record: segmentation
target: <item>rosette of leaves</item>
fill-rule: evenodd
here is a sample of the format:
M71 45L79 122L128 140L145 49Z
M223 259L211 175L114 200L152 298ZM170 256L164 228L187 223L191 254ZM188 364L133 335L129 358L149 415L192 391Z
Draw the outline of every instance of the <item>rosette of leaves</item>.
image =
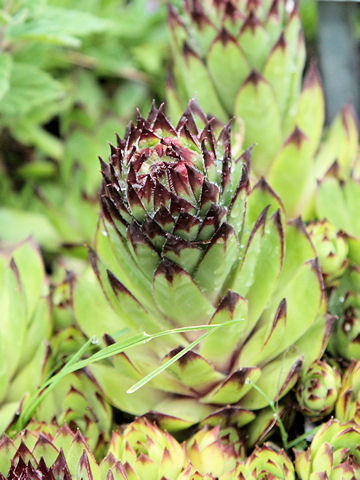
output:
M336 404L335 413L336 418L341 422L354 421L360 425L360 363L355 361L354 360L346 370L343 376L338 399Z
M341 377L340 372L325 361L318 360L311 364L308 370L302 375L297 388L296 395L301 411L315 421L320 419L330 414L334 408L338 395L341 382Z
M225 477L225 479L237 478L244 480L251 478L257 479L264 478L287 480L295 480L295 476L294 467L291 461L285 451L266 444L261 447L257 446L251 455L245 462L241 462L236 471L236 476L230 477Z
M347 258L349 249L346 236L341 231L337 231L335 227L327 220L324 219L320 221L310 223L307 228L311 239L313 243L319 259L320 265L325 281L326 285L331 285L332 282L343 274L348 264L348 260Z
M318 186L316 197L316 211L319 218L326 218L334 225L336 229L341 230L346 234L349 247L349 257L355 264L360 265L360 222L358 212L358 207L360 204L360 178L357 169L359 168L360 162L356 161L353 165L351 170L344 170L339 162L335 162L329 170Z
M222 429L218 425L210 429L205 427L193 435L187 442L186 449L190 462L199 474L204 475L211 475L216 478L222 479L231 478L236 478L237 471L237 467L240 461L244 460L246 452L244 440L240 438L237 430L232 427Z
M330 297L329 306L330 311L338 317L335 324L334 330L330 338L329 347L330 352L334 355L339 355L348 360L360 360L360 268L354 265L348 269L342 277L337 288L332 293Z
M114 432L112 438L109 452L117 459L121 461L128 478L135 479L151 478L155 479L170 478L178 479L181 473L186 471L189 462L184 445L180 445L175 438L155 425L143 418L139 418L126 427L123 432L119 431Z
M55 424L48 425L43 423L31 422L26 430L20 432L13 440L4 434L0 440L0 480L12 480L25 479L44 480L61 479L68 480L79 478L86 480L104 480L108 478L114 478L114 480L128 480L121 464L113 456L109 455L99 465L81 433L75 433L65 425L60 428Z
M173 72L174 81L168 96L171 109L179 115L189 99L195 94L205 112L223 120L236 116L244 120L244 148L256 143L252 161L252 174L258 178L265 175L273 189L281 196L289 218L305 213L311 217L312 201L316 187L316 180L321 178L337 157L344 153L348 164L352 164L357 152L357 130L355 117L349 106L336 119L322 144L325 111L323 92L320 79L315 65L310 66L302 83L305 60L305 51L297 3L280 0L215 1L184 0L178 12L173 6L169 8L168 22L170 26L174 61Z
M313 248L300 219L287 225L284 221L281 202L264 180L250 188L248 174L249 151L239 158L232 158L229 124L216 136L212 124L192 101L177 125L173 127L160 109L152 108L147 119L139 116L137 126L131 124L123 140L119 138L117 147L113 147L109 165L102 161L103 187L101 199L103 215L98 237L97 254L90 249L90 259L99 282L109 302L108 307L97 285L83 277L76 283L74 298L75 313L81 329L89 336L117 335L126 326L128 336L144 331L150 334L170 329L222 324L233 321L222 333L220 327L199 341L201 332L174 333L115 357L107 364L95 364L90 368L113 405L133 414L143 414L152 410L162 424L171 430L182 429L205 419L211 423L231 421L243 426L255 417L253 411L268 406L266 397L274 400L283 397L295 384L300 372L320 356L326 345L331 319L326 316L322 279ZM124 391L169 360L171 364L147 386L130 395ZM205 127L199 131L192 112L197 112ZM255 383L262 393L252 387Z
M360 478L360 432L359 427L355 422L341 423L336 420L332 420L322 425L315 435L308 449L304 451L295 451L295 470L300 480L307 480L319 478L326 480L348 480Z
M14 247L2 248L0 254L0 303L1 307L0 326L1 335L0 354L0 430L1 434L8 426L16 413L20 412L22 403L28 395L35 392L45 375L47 360L49 352L47 340L51 332L50 304L45 283L45 272L43 263L40 253L32 241L28 240Z

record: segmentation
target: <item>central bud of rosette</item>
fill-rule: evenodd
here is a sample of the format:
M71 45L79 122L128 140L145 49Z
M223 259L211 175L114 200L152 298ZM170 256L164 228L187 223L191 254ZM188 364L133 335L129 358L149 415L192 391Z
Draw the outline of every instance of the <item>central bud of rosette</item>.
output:
M102 163L103 184L102 193L102 208L105 217L130 245L135 259L146 275L151 278L162 260L168 260L160 265L171 276L176 264L192 276L210 245L221 237L225 242L229 235L233 236L240 232L244 217L245 201L249 184L248 180L247 153L235 161L231 159L230 123L221 130L214 119L208 119L193 100L192 100L175 128L164 115L162 108L157 109L153 106L146 120L138 113L137 125L130 124L123 140L118 139L117 147L113 147L109 164ZM204 128L197 128L201 122ZM214 134L219 129L219 136Z

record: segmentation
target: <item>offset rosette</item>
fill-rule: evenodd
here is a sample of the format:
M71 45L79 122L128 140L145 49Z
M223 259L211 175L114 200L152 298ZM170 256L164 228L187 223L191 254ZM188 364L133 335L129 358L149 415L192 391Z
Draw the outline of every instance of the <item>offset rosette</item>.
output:
M340 422L354 421L360 426L360 362L353 361L344 373L338 399L336 404L335 415Z
M337 288L332 292L329 303L330 311L338 317L336 321L335 327L330 339L329 348L332 354L339 355L348 360L360 360L360 267L353 266L346 271L341 279Z
M357 158L351 165L351 169L344 169L343 165L338 161L334 163L318 186L316 197L316 213L321 218L327 218L334 225L337 230L341 230L346 235L349 251L348 257L358 266L360 266L360 222L358 213L360 202L360 179L356 171L359 170L360 160ZM356 146L358 149L358 142Z
M224 479L231 478L236 478L237 468L238 464L245 458L246 451L244 441L239 436L238 432L232 426L221 430L219 425L211 429L204 428L191 437L187 442L186 450L190 461L195 470L202 475L211 475L216 478Z
M324 361L319 360L314 362L302 376L297 389L296 395L301 411L306 415L310 417L314 420L318 420L330 414L334 407L336 402L341 381L341 377L339 371Z
M0 480L52 480L56 479L67 480L77 479L90 480L128 480L123 465L110 454L99 465L96 461L94 455L80 432L75 433L65 425L60 428L55 423L49 424L38 422L30 422L26 430L21 431L12 439L5 435L0 438Z
M150 478L154 479L171 478L177 479L182 472L185 472L189 462L184 445L180 445L169 433L163 431L156 426L145 419L139 418L127 426L123 432L117 431L113 433L109 453L122 462L125 471L129 479L140 479Z
M337 420L330 420L318 430L308 449L304 451L296 451L295 469L299 479L304 480L320 479L327 480L355 480L360 478L360 433L359 426L352 422L340 424Z
M107 396L116 407L137 415L152 411L167 429L181 429L203 420L212 424L232 422L242 426L255 418L253 411L268 406L264 396L252 388L253 382L272 399L280 399L294 386L302 368L307 368L324 351L331 321L326 315L321 275L313 247L301 219L285 225L281 201L263 179L252 188L249 183L249 150L239 157L232 157L230 124L216 134L214 122L208 120L196 104L192 101L175 128L165 116L162 109L152 108L146 120L140 114L136 126L130 125L124 138L112 150L109 164L102 162L103 183L101 199L103 213L97 241L97 252L89 251L92 265L106 298L91 278L81 277L75 285L74 298L75 313L82 330L89 336L115 335L125 326L129 335L144 331L148 333L207 324L218 325L234 320L238 322L216 330L143 388L131 395L124 392L133 384L187 347L203 333L195 331L168 335L111 359L111 364L93 364L91 370ZM106 343L114 341L107 336Z
M337 231L335 227L328 221L324 219L324 220L310 223L307 228L311 239L313 243L319 259L320 265L326 284L329 285L337 278L343 274L349 262L347 258L349 249L346 236L341 231Z
M232 478L237 478L241 480L267 478L277 480L295 480L294 466L284 450L276 449L266 444L261 447L257 446L249 458L244 462L242 462L236 470L236 476L230 477L225 477L229 480Z

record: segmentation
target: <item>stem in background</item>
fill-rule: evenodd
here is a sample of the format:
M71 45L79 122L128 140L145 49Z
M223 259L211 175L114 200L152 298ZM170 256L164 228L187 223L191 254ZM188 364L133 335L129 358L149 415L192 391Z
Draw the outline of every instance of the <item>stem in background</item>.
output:
M247 383L252 385L253 388L264 397L273 411L276 422L278 424L284 448L287 452L289 448L288 439L288 433L287 433L284 425L280 417L277 406L276 407L275 402L270 399L263 390L254 383L251 379L247 379Z

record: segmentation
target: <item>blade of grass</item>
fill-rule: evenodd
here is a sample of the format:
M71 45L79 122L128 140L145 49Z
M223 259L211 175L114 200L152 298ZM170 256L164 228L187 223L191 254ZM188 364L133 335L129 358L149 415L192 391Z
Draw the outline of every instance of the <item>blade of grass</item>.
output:
M213 333L219 328L235 323L242 321L243 320L234 320L232 321L222 323L224 324L215 325L211 325L215 328L209 330L182 350L176 355L164 363L159 367L144 377L138 382L130 387L126 392L126 393L130 394L135 392L141 388L161 373L178 360L183 356L189 351L193 349L196 345Z
M274 417L279 427L282 440L284 449L287 451L289 448L288 440L288 436L287 432L278 412L277 406L276 406L275 402L271 400L265 392L250 379L246 379L246 383L251 384L253 388L265 398L269 406L272 410L274 413Z
M212 333L215 329L241 321L242 320L234 320L223 324L207 325L203 325L173 329L156 333L151 335L145 332L133 336L123 341L119 341L100 350L86 359L79 360L92 344L96 343L95 337L89 340L69 359L61 370L43 383L43 384L29 401L28 405L21 413L15 427L15 434L24 428L31 418L36 409L46 397L58 384L65 376L88 366L93 363L110 358L112 356L148 342L152 340L160 337L177 333L184 333L192 331L205 330L209 330L204 335L200 336L197 340L187 347L187 351L192 348L208 334ZM187 352L183 351L178 355L178 359ZM117 334L120 336L121 332Z

